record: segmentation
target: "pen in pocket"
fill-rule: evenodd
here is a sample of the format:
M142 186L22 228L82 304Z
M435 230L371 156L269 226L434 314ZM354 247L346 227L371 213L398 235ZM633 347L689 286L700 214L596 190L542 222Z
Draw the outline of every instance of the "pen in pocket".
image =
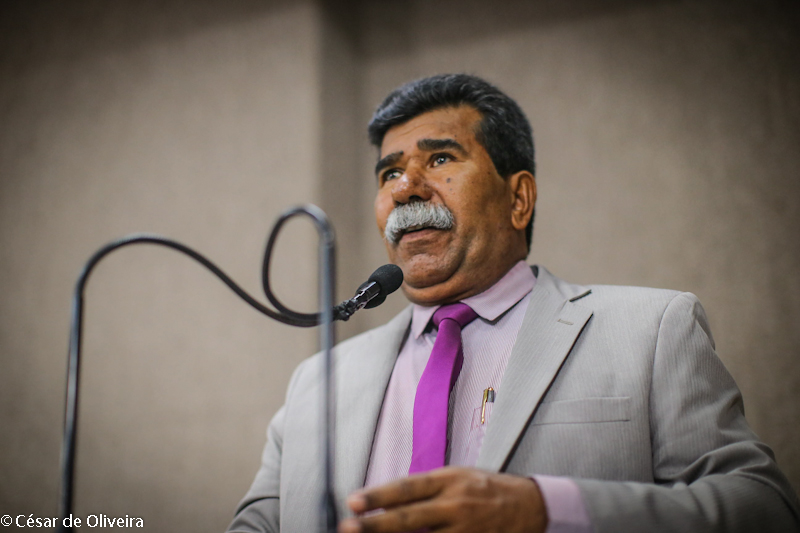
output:
M485 389L483 393L482 405L481 410L481 425L485 424L486 404L489 403L493 403L495 399L495 393L494 388L490 387Z

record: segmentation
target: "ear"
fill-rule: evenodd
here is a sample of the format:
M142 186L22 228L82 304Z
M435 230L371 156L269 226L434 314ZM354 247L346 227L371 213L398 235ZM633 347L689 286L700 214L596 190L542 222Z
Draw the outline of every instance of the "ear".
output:
M512 204L511 215L512 226L517 230L524 230L527 226L531 218L535 205L537 194L535 178L529 171L521 171L509 176L508 181Z

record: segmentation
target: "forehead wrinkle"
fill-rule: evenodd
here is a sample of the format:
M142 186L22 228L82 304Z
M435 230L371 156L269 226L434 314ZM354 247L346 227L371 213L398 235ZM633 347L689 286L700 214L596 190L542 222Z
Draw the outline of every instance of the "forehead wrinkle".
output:
M377 163L374 171L376 175L384 168L394 164L403 156L404 152L399 150L398 152L394 152L380 159Z

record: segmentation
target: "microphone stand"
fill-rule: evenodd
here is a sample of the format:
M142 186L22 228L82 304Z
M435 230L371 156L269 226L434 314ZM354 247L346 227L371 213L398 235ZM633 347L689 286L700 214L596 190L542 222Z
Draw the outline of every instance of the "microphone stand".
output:
M319 300L321 308L320 317L320 346L323 354L324 380L321 411L324 417L321 438L323 443L325 488L322 502L325 519L323 530L327 533L336 533L338 521L334 495L335 427L335 388L332 350L335 342L335 327L333 321L335 278L335 238L332 226L324 212L315 206L309 205L291 209L280 216L269 239L265 255L263 280L266 292L270 300L286 313L291 311L280 304L269 289L268 276L268 262L277 233L284 223L294 216L304 214L312 218L319 234Z
M61 490L59 506L60 522L57 532L73 532L73 525L65 526L65 519L71 517L73 506L74 474L78 415L78 403L83 324L84 292L90 275L96 265L107 255L117 249L134 244L158 244L174 249L196 260L208 269L239 296L255 309L273 319L292 326L309 327L320 325L320 344L323 354L324 382L321 412L323 416L321 437L323 441L325 486L322 506L325 518L322 528L326 533L335 533L338 520L334 495L335 397L333 373L332 347L335 341L334 313L335 259L335 238L333 228L325 213L318 207L308 204L290 209L279 217L269 237L262 268L262 282L265 293L279 312L273 311L250 296L217 266L199 253L180 243L157 235L136 234L111 242L100 249L91 257L82 270L75 287L71 308L72 314L67 371L66 403L61 458ZM300 215L311 217L319 236L319 302L322 312L313 314L296 313L282 305L271 291L268 276L270 256L278 232L287 220Z

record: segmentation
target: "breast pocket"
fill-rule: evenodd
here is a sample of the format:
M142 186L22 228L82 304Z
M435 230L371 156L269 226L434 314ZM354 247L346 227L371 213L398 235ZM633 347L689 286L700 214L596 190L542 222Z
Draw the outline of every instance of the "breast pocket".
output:
M597 479L613 479L646 480L652 471L649 426L646 419L642 420L634 397L588 397L544 402L540 404L528 428L522 436L508 467L508 472L519 474L535 473L558 476L570 476Z
M612 422L629 421L631 417L631 399L627 397L596 397L594 398L585 398L544 402L539 406L532 421L532 425L565 424L578 424Z
M474 409L468 439L467 451L464 464L472 466L477 462L478 457L494 405L494 402L487 402L485 408L479 407Z

